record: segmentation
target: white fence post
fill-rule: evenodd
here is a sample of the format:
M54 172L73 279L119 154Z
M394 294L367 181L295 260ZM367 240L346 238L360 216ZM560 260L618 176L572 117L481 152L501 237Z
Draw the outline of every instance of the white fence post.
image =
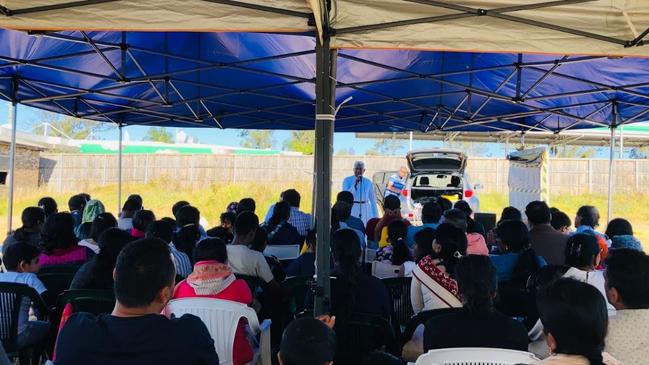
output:
M588 176L588 194L591 194L592 192L593 184L592 177L593 179L592 168L592 159L588 159L588 172L587 170Z
M639 175L640 171L639 166L640 160L636 159L634 163L634 175L635 185L634 183L635 191L636 193L640 191L640 177Z

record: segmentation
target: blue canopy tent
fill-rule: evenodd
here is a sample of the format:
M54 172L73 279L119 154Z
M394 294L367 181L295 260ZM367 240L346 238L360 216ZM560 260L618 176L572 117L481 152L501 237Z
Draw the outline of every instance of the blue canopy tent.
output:
M18 103L82 118L114 123L121 129L129 124L221 128L316 129L315 165L317 206L318 262L329 263L329 203L331 199L331 160L334 129L341 132L420 131L550 131L558 133L566 130L599 126L611 127L611 141L617 126L638 121L649 112L649 59L578 55L543 55L528 53L441 52L412 50L369 50L333 47L332 38L336 32L329 24L328 8L319 1L310 1L314 15L295 9L265 6L262 2L216 0L200 2L225 4L271 15L264 26L274 33L244 33L260 30L243 22L235 33L208 32L191 22L198 15L178 20L182 27L204 32L154 32L161 25L154 21L141 26L151 32L137 32L125 8L113 22L130 31L96 31L91 19L78 16L69 20L85 31L61 31L44 14L80 7L92 12L92 5L105 6L121 1L101 0L60 3L38 7L11 7L20 0L11 0L0 12L14 28L41 30L0 30L0 97L13 103L13 134L16 130L16 107ZM339 35L355 33L367 35L369 31L451 19L446 14L427 18L339 29ZM321 312L328 293L328 264L318 265L318 296L316 312ZM572 32L571 36L583 36L591 42L600 42L636 52L647 32L631 38L631 43L617 42ZM271 28L278 14L305 22L282 31L283 23ZM13 172L9 176L9 220L13 205ZM459 8L462 14L451 16L457 19L485 15ZM306 24L307 19L319 29L318 38ZM492 14L498 19L511 8ZM566 33L566 29L542 29ZM176 30L174 22L164 29ZM14 166L13 147L9 165ZM349 43L350 36L338 38ZM589 2L569 0L565 3ZM445 4L426 0L429 4Z

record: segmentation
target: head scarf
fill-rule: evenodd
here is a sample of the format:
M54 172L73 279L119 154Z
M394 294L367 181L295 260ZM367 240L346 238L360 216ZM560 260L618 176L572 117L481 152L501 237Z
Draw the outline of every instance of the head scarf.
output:
M195 291L199 295L216 295L228 287L236 279L232 272L231 268L226 264L213 260L209 260L207 261L200 261L195 264L193 272L187 277L187 282Z
M103 204L98 200L89 200L86 205L83 212L82 223L93 222L97 216L105 212L105 208Z

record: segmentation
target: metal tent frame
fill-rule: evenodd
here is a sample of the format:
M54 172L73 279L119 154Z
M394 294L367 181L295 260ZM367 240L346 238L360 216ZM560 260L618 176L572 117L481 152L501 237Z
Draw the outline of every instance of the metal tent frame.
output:
M308 36L310 47L249 58L219 61L131 44L129 32L114 32L121 39L109 41L102 38L102 34L82 30L73 32L30 31L31 36L67 45L84 45L76 51L38 57L0 57L0 97L12 103L12 145L10 153L9 228L12 222L17 104L21 103L77 117L113 123L120 127L119 190L121 207L122 128L132 124L222 128L316 129L315 174L318 273L315 314L325 313L329 305L329 259L332 143L334 130L366 132L391 131L450 132L462 130L475 131L550 131L556 133L588 126L611 127L611 163L609 169L609 219L611 210L613 144L615 128L638 120L649 113L649 82L620 84L611 84L560 71L585 62L618 62L601 56L528 57L521 52L510 62L480 66L475 65L476 54L470 55L470 67L452 69L447 61L453 55L441 54L441 66L434 71L384 62L374 53L355 50L331 50L331 39L337 34L365 32L407 25L439 22L472 17L492 17L614 44L622 48L644 46L649 28L632 39L622 39L540 22L508 14L516 11L591 2L587 0L563 0L494 9L477 9L434 0L403 0L453 10L457 14L338 29L331 27L330 1L312 0L316 15L249 2L230 0L203 0L209 2L305 20L305 28L318 25L319 39ZM0 6L0 17L12 18L98 5L118 0L85 0L14 9ZM266 78L257 85L247 87L227 85L200 78L206 73L219 71ZM290 59L315 66L313 74L298 74L265 66ZM538 91L557 80L582 85L571 90L552 93ZM144 56L158 58L157 64L189 66L154 72L143 61ZM89 88L62 82L57 75L93 80ZM91 67L69 67L64 62L75 59L88 61L108 72L100 72ZM343 72L355 67L372 71L380 77L365 79L352 72ZM479 78L487 73L497 75L498 82L488 87ZM44 71L54 79L29 77L32 70ZM337 113L336 100L348 100L351 95L354 99ZM410 84L418 94L400 95ZM394 58L404 55L398 51L372 51L393 53ZM281 33L272 37L290 37Z

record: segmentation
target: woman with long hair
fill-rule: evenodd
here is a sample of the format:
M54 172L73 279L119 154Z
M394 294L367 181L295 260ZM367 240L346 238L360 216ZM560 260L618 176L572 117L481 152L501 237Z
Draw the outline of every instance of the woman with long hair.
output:
M350 317L353 313L358 312L386 317L391 314L391 301L387 290L379 279L368 275L362 272L360 265L361 248L356 233L350 229L340 229L333 234L332 241L332 253L334 261L334 268L331 275L337 279L332 283L331 314L343 320Z
M460 258L466 255L467 243L466 235L463 230L448 223L444 223L438 226L433 244L432 253L420 260L413 271L413 279L411 285L411 302L415 313L425 310L430 310L444 308L454 308L463 306L460 300L458 285L454 278L454 269Z
M43 227L41 247L42 251L39 257L39 262L41 266L48 266L70 264L81 264L87 261L94 256L94 252L88 248L78 245L78 240L74 232L74 221L71 213L54 213L47 218Z
M297 244L301 245L305 238L301 236L296 228L288 222L291 212L291 208L288 202L281 201L275 204L272 215L268 222L262 226L268 235L267 240L269 245L288 245Z
M606 337L608 330L608 318L606 301L597 290L592 286L576 280L563 278L557 281L551 285L541 289L537 296L537 304L547 344L552 355L544 360L537 363L539 365L612 365L618 362L603 353Z
M463 307L451 313L433 317L426 323L424 333L424 350L457 347L474 347L499 348L526 351L528 346L527 330L521 324L509 317L497 311L494 305L498 287L497 282L496 270L489 258L481 255L471 255L461 258L455 269L455 276L459 289Z
M599 291L607 304L608 308L610 314L614 314L615 310L613 306L607 302L606 297L605 280L603 272L597 269L601 261L601 248L599 244L597 236L591 233L578 233L568 238L566 249L566 266L570 267L564 275L567 278L572 278L584 282L593 286Z
M95 289L112 290L114 282L113 277L113 271L117 261L117 257L121 251L132 239L131 235L127 232L119 229L115 226L106 230L98 236L97 243L100 249L98 254L88 262L82 265L75 275L69 289Z

